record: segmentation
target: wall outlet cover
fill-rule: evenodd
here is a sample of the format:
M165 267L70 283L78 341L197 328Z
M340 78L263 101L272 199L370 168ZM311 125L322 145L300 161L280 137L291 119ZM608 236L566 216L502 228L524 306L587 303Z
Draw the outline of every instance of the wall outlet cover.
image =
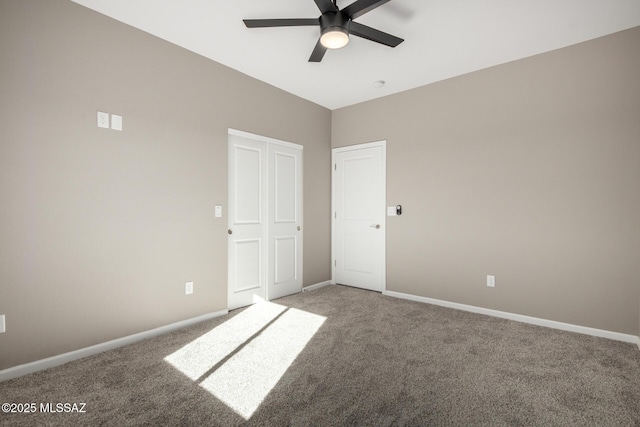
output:
M185 295L189 295L193 294L193 288L194 282L186 282L185 285Z
M495 287L495 276L491 275L487 275L487 286L490 287Z
M109 113L98 111L97 112L97 126L100 128L109 128Z
M0 315L0 333L4 333L6 330L5 319L5 315Z

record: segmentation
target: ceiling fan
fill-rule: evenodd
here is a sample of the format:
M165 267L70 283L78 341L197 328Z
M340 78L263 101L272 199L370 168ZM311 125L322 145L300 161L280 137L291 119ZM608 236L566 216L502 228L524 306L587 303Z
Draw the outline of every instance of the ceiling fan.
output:
M353 35L392 47L398 45L405 40L353 21L360 16L386 3L391 0L357 0L341 10L337 7L337 0L314 0L322 14L319 18L281 19L244 19L243 21L248 28L300 26L319 26L321 31L320 37L310 57L308 62L320 62L328 49L338 49L344 47L349 42L349 35Z

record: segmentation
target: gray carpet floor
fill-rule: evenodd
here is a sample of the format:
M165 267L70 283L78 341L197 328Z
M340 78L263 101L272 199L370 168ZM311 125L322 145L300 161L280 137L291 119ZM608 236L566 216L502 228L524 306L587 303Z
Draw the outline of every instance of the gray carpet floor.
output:
M0 383L0 403L86 403L83 413L64 413L0 414L1 426L98 425L168 425L221 426L244 425L340 426L345 425L388 426L396 425L471 426L640 426L640 352L635 345L556 330L383 296L377 293L341 286L330 286L277 300L260 310L238 309L229 315L51 369Z

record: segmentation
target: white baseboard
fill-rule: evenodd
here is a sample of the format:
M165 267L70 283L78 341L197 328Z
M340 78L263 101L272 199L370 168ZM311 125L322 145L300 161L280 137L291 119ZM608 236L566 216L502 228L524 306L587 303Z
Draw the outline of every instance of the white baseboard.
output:
M609 331L582 326L565 323L496 310L473 306L430 298L417 296L393 291L386 291L382 293L388 296L451 308L515 321L562 330L573 332L620 341L631 343L637 343L640 350L640 337L632 335Z
M0 382L64 364L76 360L99 353L110 350L153 337L188 326L228 314L228 309L206 314L167 325L95 345L36 361L5 369L0 371Z
M322 282L304 287L303 286L302 292L306 292L318 289L328 285L336 284L331 281L332 280L328 280L323 282Z

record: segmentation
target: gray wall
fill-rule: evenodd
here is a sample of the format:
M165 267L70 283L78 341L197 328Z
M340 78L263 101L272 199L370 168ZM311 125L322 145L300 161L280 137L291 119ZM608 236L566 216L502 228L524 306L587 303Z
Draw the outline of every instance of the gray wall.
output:
M332 111L332 143L334 147L387 139L387 205L403 204L404 215L387 219L387 286L390 290L635 335L640 334L640 226L640 27L596 40L455 78L403 93ZM496 288L485 286L486 274L496 275Z
M330 111L65 0L1 1L0 11L0 314L6 314L7 332L0 335L0 370L225 308L227 304L227 218L214 219L214 204L227 205L227 131L230 127L304 145L305 224L304 285L330 280ZM124 115L124 132L96 128L96 110ZM184 282L196 281L193 296L184 296Z

